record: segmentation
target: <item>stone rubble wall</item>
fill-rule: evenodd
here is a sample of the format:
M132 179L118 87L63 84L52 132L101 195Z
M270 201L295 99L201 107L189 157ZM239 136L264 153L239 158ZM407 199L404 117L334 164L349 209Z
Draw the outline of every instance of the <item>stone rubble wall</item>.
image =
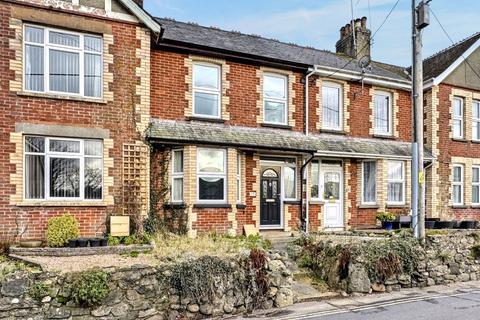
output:
M69 275L49 272L40 272L18 271L4 277L0 276L0 319L28 319L32 320L49 319L147 319L151 320L170 319L197 319L228 314L236 314L243 313L251 309L254 297L240 288L234 286L224 287L217 290L213 298L196 301L182 296L175 288L167 286L159 280L161 276L169 272L169 268L164 265L157 267L142 266L138 265L127 269L113 268L104 270L109 274L109 285L110 291L108 296L98 307L81 307L69 302L62 302L62 290L69 281ZM287 255L276 252L268 252L267 257L267 262L265 267L267 282L266 294L259 308L283 307L293 304L292 279L292 273L286 266ZM51 290L50 295L45 297L39 302L33 298L30 290L34 285L40 283L48 285ZM224 258L231 264L241 260Z

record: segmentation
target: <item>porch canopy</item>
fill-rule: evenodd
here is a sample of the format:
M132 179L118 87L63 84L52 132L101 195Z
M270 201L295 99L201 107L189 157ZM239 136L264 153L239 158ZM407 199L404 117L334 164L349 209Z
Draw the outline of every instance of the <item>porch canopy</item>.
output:
M165 144L195 144L232 146L242 148L308 153L323 156L354 158L390 158L407 159L411 158L411 143L407 142L384 139L364 138L358 138L326 133L306 135L301 132L268 128L257 128L191 121L153 120L147 132L147 138L152 142L157 142ZM432 154L426 150L425 155L425 160L433 160Z

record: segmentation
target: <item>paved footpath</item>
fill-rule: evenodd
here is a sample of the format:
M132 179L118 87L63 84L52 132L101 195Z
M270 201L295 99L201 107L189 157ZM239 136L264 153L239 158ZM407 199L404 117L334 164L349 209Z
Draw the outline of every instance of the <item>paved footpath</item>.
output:
M235 319L253 319L298 320L302 319L353 320L452 320L460 319L465 320L480 320L480 281L476 281L440 286L434 286L421 289L417 288L403 289L398 292L368 295L334 299L325 301L299 303L287 308L272 311L265 313L260 311L251 315Z

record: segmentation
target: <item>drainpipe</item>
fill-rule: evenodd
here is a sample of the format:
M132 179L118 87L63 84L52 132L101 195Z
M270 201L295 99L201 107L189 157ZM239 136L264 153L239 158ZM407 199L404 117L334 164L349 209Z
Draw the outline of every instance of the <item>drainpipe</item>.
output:
M309 203L308 190L305 190L306 193L305 198L305 214L304 216L303 203L303 190L304 183L303 182L305 174L304 172L308 164L314 159L315 154L316 153L312 152L310 154L310 158L302 165L300 175L301 180L300 191L300 209L301 217L300 215L301 223L301 227L305 233L306 234L308 234L309 214ZM308 187L308 173L306 176L306 187Z
M308 73L306 74L305 81L305 128L305 135L308 136L309 134L308 123L309 125L309 114L308 110L309 104L309 80L310 76L311 76L317 72L315 68L310 68Z

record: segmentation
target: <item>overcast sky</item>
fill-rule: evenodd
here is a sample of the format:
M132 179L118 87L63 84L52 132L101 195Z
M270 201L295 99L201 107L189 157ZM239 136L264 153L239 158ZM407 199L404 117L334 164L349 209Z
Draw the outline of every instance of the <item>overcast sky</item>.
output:
M351 19L350 0L182 0L145 0L145 7L153 16L173 18L180 21L195 22L201 25L218 27L222 29L239 31L244 33L257 35L333 51L339 36L339 28ZM374 39L372 54L374 60L405 66L410 65L411 17L410 8L412 0L399 0L399 3L383 27L379 30ZM480 0L432 0L431 7L454 41L459 41L480 30ZM372 32L378 28L397 0L352 0L354 5L354 17L368 16ZM424 58L452 44L432 16L430 26L424 31Z

